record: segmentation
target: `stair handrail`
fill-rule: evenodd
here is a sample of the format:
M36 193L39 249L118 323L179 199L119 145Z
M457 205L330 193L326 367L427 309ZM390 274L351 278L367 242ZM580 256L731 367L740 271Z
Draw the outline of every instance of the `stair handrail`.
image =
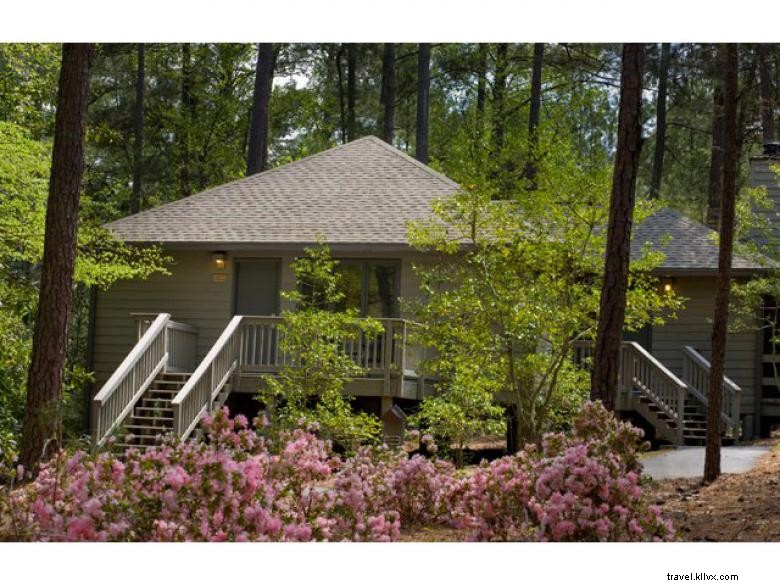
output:
M165 334L171 315L167 313L160 313L145 331L133 348L94 397L92 401L93 439L93 451L103 447L113 432L132 411L135 404L157 375L166 365L168 358Z
M630 353L638 359L639 365L634 363L624 363L629 360L624 360L623 368L623 383L631 382L640 393L650 399L659 408L675 421L678 434L681 438L684 419L684 408L687 389L687 384L667 368L656 358L640 344L634 341L623 341L624 347L630 348Z
M184 440L192 433L203 416L211 411L215 400L240 363L240 351L243 316L237 314L231 320L215 343L182 388L171 401L174 421L173 428L176 436Z
M687 383L689 393L704 406L708 407L708 400L707 395L709 387L711 368L710 362L693 347L686 344L683 348L683 377ZM740 420L740 412L741 388L724 374L723 379L723 397L721 413L721 419L729 426L731 431L737 431Z

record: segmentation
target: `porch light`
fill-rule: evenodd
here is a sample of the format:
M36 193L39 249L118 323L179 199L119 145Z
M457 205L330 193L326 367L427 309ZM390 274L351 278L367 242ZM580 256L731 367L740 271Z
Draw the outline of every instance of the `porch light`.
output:
M215 252L212 256L213 261L215 269L220 270L224 270L226 265L226 258L224 252Z
M661 279L661 283L662 287L664 293L671 294L674 290L674 279L669 277Z

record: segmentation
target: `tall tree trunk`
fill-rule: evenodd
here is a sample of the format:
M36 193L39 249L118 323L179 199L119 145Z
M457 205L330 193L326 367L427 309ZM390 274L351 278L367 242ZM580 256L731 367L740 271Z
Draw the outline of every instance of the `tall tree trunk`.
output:
M267 168L268 143L269 108L273 77L274 66L273 45L269 43L259 43L253 99L247 157L247 176L261 172Z
M142 42L137 45L137 69L135 89L134 128L133 184L130 205L130 214L139 213L141 207L142 189L143 161L144 104L145 82L145 46Z
M357 137L356 116L355 105L356 107L356 46L354 42L347 45L347 115L348 119L347 124L347 141L353 140Z
M194 118L194 103L192 97L192 69L190 44L185 42L182 46L181 115L183 119L180 134L180 166L179 171L180 197L186 197L191 193L190 170L191 161L190 156L190 126Z
M92 44L67 44L63 45L60 73L45 232L44 249L38 306L34 330L31 360L28 376L26 402L20 461L29 471L35 472L40 461L51 453L50 442L57 446L60 438L60 406L62 394L63 370L66 350L68 318L71 312L79 201L83 166L84 136L89 88L89 75Z
M383 106L382 125L382 135L385 142L392 145L394 141L395 120L396 78L395 70L396 66L395 43L385 43L382 64L381 106Z
M720 83L716 83L713 93L712 137L708 186L708 196L706 218L707 225L713 229L718 230L720 222L720 206L723 159L723 95L721 90Z
M487 44L481 43L478 46L478 60L477 81L476 110L477 128L480 135L482 134L486 97L487 75L487 68L488 48Z
M721 211L721 228L720 232L718 272L711 346L711 368L708 397L706 441L704 475L704 482L713 482L720 474L720 434L721 422L720 418L723 398L723 382L728 314L735 217L736 179L738 162L737 153L738 48L734 43L730 43L723 46L723 147Z
M504 148L505 126L505 109L504 105L507 81L508 57L508 44L502 43L497 45L494 78L494 84L492 94L492 122L491 151L493 160L496 161L500 160Z
M773 142L776 138L775 125L775 90L772 76L770 60L771 56L772 46L765 44L760 44L758 48L760 87L760 94L762 129L763 141L766 143Z
M740 71L738 75L738 87L743 88L738 92L737 125L737 161L741 160L746 139L752 139L752 130L749 121L753 120L760 115L760 89L755 82L758 75L759 63L757 51L746 52L744 52L752 57L744 64L740 64Z
M341 44L335 55L335 61L337 76L339 109L340 131L342 145L348 141L348 136L347 119L343 79L342 58L344 50L344 45Z
M417 95L416 138L416 143L415 158L426 165L429 161L429 103L430 81L430 44L426 43L420 43L418 49L418 72Z
M661 48L661 56L658 74L658 89L656 105L656 133L655 148L652 169L650 192L650 197L657 200L660 196L663 172L666 136L666 124L668 81L671 51L669 43L662 43Z
M608 409L613 410L615 405L625 313L630 253L630 242L635 198L636 178L638 169L641 143L641 120L642 86L645 52L644 44L626 44L623 46L617 148L612 187L606 250L604 278L601 294L599 319L594 353L591 386L591 400L601 400Z
M536 163L538 155L538 139L537 130L539 125L541 105L542 73L544 51L545 47L544 43L535 43L534 48L529 115L528 134L529 146L528 159L524 171L524 175L529 184L529 189L536 190L536 183L537 168Z

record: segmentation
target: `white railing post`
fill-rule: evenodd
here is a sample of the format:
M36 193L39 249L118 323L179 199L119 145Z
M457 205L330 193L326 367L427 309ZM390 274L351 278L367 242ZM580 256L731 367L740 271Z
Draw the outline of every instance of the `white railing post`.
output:
M170 315L165 312L157 316L119 366L95 396L92 402L95 424L93 431L93 448L96 450L104 444L110 435L129 414L137 401L159 372L163 370L168 358L165 346L158 342L170 319Z
M235 342L241 336L243 316L234 316L220 336L171 403L174 414L174 427L180 439L184 439L194 430L203 415L212 411L215 399L238 367L240 360L240 345Z
M392 321L384 321L384 335L383 358L384 395L390 395L390 370L392 362L392 336L393 334Z

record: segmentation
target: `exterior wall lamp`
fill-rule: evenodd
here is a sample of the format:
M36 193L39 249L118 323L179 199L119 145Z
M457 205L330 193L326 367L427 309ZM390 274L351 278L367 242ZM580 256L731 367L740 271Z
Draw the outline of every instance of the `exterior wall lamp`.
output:
M671 277L665 277L661 279L661 286L664 293L670 294L674 291L675 279Z
M224 270L226 266L226 254L223 252L215 252L212 256L213 263L216 270Z

